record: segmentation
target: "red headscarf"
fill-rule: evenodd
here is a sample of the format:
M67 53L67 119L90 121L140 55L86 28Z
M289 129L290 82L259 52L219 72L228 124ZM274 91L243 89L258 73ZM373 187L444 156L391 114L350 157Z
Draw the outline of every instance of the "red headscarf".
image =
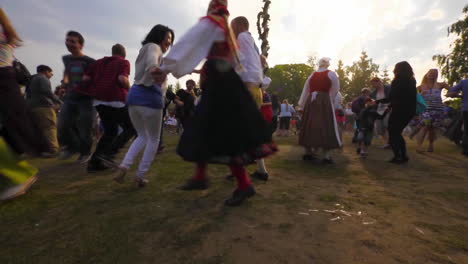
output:
M237 52L238 47L236 39L230 27L228 22L229 12L227 8L228 4L228 0L211 0L207 12L207 16L203 17L210 20L218 25L225 33L225 38L231 51L233 56L239 64L239 60Z

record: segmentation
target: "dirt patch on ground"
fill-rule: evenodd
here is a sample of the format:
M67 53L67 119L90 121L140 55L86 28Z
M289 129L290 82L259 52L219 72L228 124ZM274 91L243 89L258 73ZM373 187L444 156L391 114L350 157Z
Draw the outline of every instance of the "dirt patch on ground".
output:
M0 263L116 263L442 263L468 263L468 160L459 155L457 148L449 142L439 141L437 153L420 155L414 153L414 144L410 142L411 161L408 165L396 166L385 162L392 156L389 151L372 146L369 158L363 160L356 156L352 144L334 154L336 165L320 166L302 161L302 149L296 146L294 137L279 140L281 152L267 161L271 179L267 182L253 181L258 194L240 208L225 208L222 203L232 192L234 183L223 178L229 171L223 166L210 166L211 189L200 192L183 192L175 189L191 174L192 165L184 162L174 154L177 138L169 135L166 152L157 158L149 178L151 182L144 190L138 190L128 182L122 186L112 182L112 172L87 175L83 167L70 162L46 161L32 161L41 168L40 180L29 194L14 201L0 206L0 244Z

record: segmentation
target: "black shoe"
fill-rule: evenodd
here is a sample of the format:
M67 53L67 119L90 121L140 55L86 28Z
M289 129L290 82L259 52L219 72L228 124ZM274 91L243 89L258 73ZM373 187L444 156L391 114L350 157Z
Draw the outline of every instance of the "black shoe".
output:
M303 156L303 160L306 161L312 161L317 160L317 157L315 155L311 154L306 154L304 155Z
M409 160L410 159L406 157L404 158L399 157L395 157L389 161L388 162L395 164L403 164L408 162Z
M361 148L358 147L356 150L356 153L359 154L361 153Z
M107 170L111 168L112 167L107 166L104 164L100 162L89 162L87 167L87 171L88 173L92 173Z
M243 201L255 195L256 193L252 185L249 186L249 187L243 190L239 190L237 189L233 192L232 197L226 200L225 200L224 204L227 206L231 206L232 207L241 205Z
M466 157L468 157L468 151L463 151L462 154L463 155Z
M336 163L331 159L323 159L322 162L322 164L329 165L333 165Z
M97 155L96 159L100 160L105 166L116 168L120 165L116 163L115 162L112 156L108 155L104 155L100 154L102 155Z
M165 145L159 145L157 152L157 154L159 154L163 152L166 147Z
M228 180L234 180L234 176L231 174L229 174L225 176L225 179Z
M179 187L180 190L187 190L185 191L194 190L203 190L207 189L209 185L208 180L199 180L189 179L185 184Z
M267 181L269 177L269 174L267 173L261 173L256 171L250 175L253 178L259 179L260 180Z

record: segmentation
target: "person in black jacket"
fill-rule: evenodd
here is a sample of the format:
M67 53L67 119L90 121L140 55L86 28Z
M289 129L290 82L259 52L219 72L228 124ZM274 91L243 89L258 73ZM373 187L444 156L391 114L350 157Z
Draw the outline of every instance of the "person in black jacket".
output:
M402 134L403 130L414 116L416 111L416 82L412 68L408 62L403 61L396 64L394 70L394 78L391 85L392 89L391 89L389 98L392 111L389 121L389 141L393 151L394 155L393 159L388 162L399 164L407 163L409 159L408 160L406 149L406 144Z

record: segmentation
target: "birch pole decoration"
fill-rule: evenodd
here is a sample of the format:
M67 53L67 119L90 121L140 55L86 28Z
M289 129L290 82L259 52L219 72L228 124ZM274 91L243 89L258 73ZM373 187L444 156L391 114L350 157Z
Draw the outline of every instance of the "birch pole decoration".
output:
M271 2L270 0L263 0L264 4L262 10L258 13L257 18L257 30L259 35L259 39L262 41L261 46L261 54L265 56L266 57L268 57L268 52L270 48L268 40L269 28L268 24L270 20L270 16L268 12Z

